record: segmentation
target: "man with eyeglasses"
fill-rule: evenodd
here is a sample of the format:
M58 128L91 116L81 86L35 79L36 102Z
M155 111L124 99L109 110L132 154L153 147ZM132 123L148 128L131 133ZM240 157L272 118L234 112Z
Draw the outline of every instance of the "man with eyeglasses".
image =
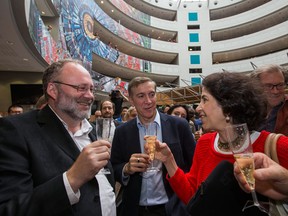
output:
M90 216L94 215L107 216L116 216L114 185L114 179L112 167L109 161L111 144L107 141L102 140L96 141L95 128L87 121L94 98L94 85L89 72L82 66L81 62L67 59L52 63L43 73L43 89L47 104L43 109L30 111L24 114L0 119L0 215L10 216L14 215L69 216ZM111 174L106 175L99 171L105 166L111 169Z
M254 78L258 80L262 83L264 91L267 97L268 106L267 109L267 117L266 122L258 130L266 130L271 132L280 133L284 134L284 135L288 136L288 97L285 95L286 83L284 71L284 68L280 67L281 66L271 64L266 66L260 67L253 71L251 75L253 79Z

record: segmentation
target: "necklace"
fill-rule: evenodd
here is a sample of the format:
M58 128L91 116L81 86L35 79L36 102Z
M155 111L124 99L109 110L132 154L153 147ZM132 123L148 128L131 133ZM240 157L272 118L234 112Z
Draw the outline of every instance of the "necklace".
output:
M226 143L220 142L219 138L218 141L218 148L223 151L229 151L230 150L229 143Z
M225 142L224 143L219 140L221 139L218 139L218 146L219 150L226 151L230 151L230 148L229 143ZM239 144L240 141L243 140L243 136L239 135L240 136L237 136L235 140L233 140L231 144L234 146Z

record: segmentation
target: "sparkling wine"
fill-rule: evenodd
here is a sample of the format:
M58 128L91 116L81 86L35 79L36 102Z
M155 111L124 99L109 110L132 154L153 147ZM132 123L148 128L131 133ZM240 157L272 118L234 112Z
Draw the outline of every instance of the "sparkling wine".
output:
M150 160L152 161L154 160L155 152L155 142L157 137L152 135L151 136L147 136L146 139L146 141L148 145L148 151Z
M235 154L234 156L240 169L244 176L251 189L254 190L255 188L255 180L253 174L254 170L254 166L253 155L251 154Z

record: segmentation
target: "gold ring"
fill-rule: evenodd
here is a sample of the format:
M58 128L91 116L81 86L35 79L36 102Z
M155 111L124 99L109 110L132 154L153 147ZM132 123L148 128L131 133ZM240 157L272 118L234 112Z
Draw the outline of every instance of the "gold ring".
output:
M137 158L137 162L139 163L140 162L140 158Z

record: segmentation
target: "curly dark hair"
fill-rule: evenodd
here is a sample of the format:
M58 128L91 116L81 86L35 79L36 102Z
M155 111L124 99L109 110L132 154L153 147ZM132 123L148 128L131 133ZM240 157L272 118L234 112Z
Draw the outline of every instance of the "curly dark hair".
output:
M190 120L189 110L187 105L183 104L178 104L171 106L167 112L168 115L171 115L174 109L179 107L183 107L181 108L185 109L186 113L187 114L185 119L189 122Z
M205 88L217 101L222 108L224 115L228 115L231 119L233 124L247 123L247 125L250 131L258 129L261 123L265 120L267 113L267 101L260 83L256 80L252 79L248 76L244 74L235 72L221 72L219 73L214 73L204 78L202 84Z

